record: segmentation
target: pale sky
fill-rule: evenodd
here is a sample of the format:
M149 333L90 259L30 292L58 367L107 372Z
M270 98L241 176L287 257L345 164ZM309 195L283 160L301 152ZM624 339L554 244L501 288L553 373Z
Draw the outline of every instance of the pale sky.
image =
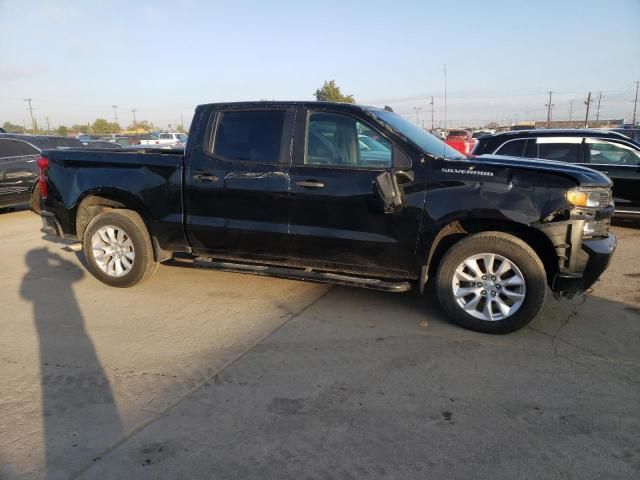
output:
M239 0L229 1L68 1L0 0L0 125L6 121L30 125L25 98L32 98L35 117L42 127L48 116L52 127L60 124L87 123L99 117L113 121L115 104L123 127L132 122L132 109L137 109L137 120L149 120L162 127L179 122L181 114L188 124L196 104L220 101L271 99L282 100L309 100L325 80L335 79L344 92L354 95L358 103L391 107L414 121L419 107L419 121L431 126L430 97L434 95L436 123L443 121L443 64L447 63L448 117L452 124L477 124L546 118L547 90L553 90L553 118L568 119L570 99L574 99L574 118L584 118L586 93L603 93L599 118L631 118L636 80L640 80L640 0L468 1L392 1L277 1Z

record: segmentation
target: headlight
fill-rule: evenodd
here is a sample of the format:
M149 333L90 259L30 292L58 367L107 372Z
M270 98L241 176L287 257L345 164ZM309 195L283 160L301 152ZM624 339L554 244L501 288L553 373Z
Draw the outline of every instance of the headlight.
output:
M566 196L567 200L574 206L592 208L600 208L607 207L611 202L611 194L609 189L587 189L575 188L567 191Z

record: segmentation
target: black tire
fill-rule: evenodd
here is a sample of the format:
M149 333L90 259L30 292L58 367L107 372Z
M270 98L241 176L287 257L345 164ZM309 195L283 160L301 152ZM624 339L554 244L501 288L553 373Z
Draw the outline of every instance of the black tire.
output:
M43 211L42 199L39 186L37 183L32 192L30 203L30 210L39 215Z
M92 275L109 286L124 288L132 286L144 280L150 276L157 270L158 264L154 257L154 253L148 230L142 218L134 211L122 209L114 209L96 215L90 222L85 230L83 237L83 248L87 266ZM106 226L112 226L122 230L131 241L135 255L132 266L126 274L116 277L108 274L102 270L94 256L92 245L92 239L98 230Z
M436 280L437 296L442 307L452 320L468 329L481 332L495 334L503 334L512 332L524 327L538 314L544 304L547 290L547 279L543 263L533 249L523 241L512 235L501 232L482 232L464 238L455 244L447 251L438 268ZM483 253L491 253L503 256L511 261L520 271L524 277L525 295L521 305L517 311L510 316L501 320L482 320L471 315L456 301L452 284L457 267L468 258Z

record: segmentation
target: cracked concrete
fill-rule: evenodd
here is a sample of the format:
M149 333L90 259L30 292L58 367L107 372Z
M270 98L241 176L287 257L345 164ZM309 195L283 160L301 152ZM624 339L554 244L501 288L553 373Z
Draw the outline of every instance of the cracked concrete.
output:
M540 317L522 331L501 338L465 331L447 322L432 295L397 295L266 278L164 266L149 282L130 290L109 289L85 274L75 253L39 239L37 219L27 211L0 215L0 240L5 248L0 280L4 308L0 317L0 478L92 478L341 479L364 478L557 478L562 479L637 478L640 474L640 259L640 229L616 227L621 241L612 268L589 297L568 302L548 301Z

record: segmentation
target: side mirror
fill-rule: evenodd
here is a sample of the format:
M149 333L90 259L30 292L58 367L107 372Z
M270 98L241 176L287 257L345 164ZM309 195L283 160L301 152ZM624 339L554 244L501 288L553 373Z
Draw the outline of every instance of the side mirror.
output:
M375 177L374 182L379 196L382 201L385 213L392 213L403 209L406 205L404 193L400 185L413 181L414 175L412 171L386 171Z

